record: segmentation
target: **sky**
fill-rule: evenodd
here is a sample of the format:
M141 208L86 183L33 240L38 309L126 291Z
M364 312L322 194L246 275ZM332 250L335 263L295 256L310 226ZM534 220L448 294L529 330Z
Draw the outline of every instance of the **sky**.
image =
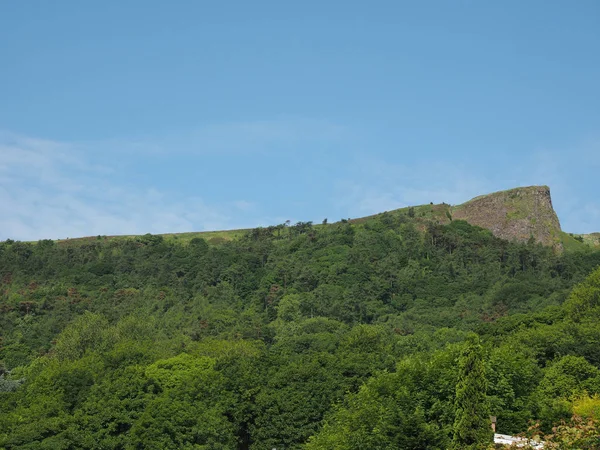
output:
M548 184L564 231L579 233L600 231L600 4L597 0L359 1L199 1L107 0L99 2L32 0L0 3L0 239L33 240L102 235L198 231L266 226L291 221L335 221L428 202L458 204L480 194L527 185Z

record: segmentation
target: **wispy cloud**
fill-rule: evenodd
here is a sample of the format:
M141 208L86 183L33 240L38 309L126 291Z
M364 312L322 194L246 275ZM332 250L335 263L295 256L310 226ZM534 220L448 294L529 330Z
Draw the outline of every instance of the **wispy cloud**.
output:
M243 200L237 200L232 203L234 207L241 211L246 212L254 210L256 207L255 203Z
M98 142L59 142L0 132L0 239L35 240L45 238L62 238L94 235L129 234L198 231L268 225L277 214L263 212L255 200L242 198L245 192L239 192L234 198L218 200L195 194L193 188L187 190L171 186L181 171L202 161L204 174L211 165L201 158L212 158L214 168L212 175L218 180L219 174L231 169L230 163L239 155L269 157L270 152L295 151L304 143L320 143L338 139L344 132L342 127L323 121L300 119L282 119L209 125L178 134L107 140ZM163 164L167 162L171 173L163 175Z
M460 204L478 195L520 186L545 184L550 186L554 205L564 230L580 233L600 231L600 199L598 195L597 175L600 171L600 141L589 141L584 144L561 151L541 149L524 155L517 161L498 166L482 163L461 164L451 159L451 155L445 160L439 159L435 162L422 162L410 165L394 164L373 156L360 156L350 163L351 169L348 177L337 180L333 196L331 201L340 216L358 217L412 205L426 204L430 202L439 203Z
M0 239L33 240L98 235L197 231L271 225L289 220L308 220L317 213L330 217L358 217L406 206L432 202L458 204L480 194L522 185L547 184L552 188L554 204L564 229L573 232L600 231L600 200L597 195L597 175L600 171L600 141L593 141L563 151L542 149L522 157L518 162L495 166L475 161L460 163L449 157L409 164L398 164L348 145L352 133L343 127L325 122L306 120L269 121L211 125L180 136L164 136L82 143L58 142L0 132ZM252 198L247 192L256 177L269 177L272 173L283 174L274 185L264 184L263 197ZM197 184L195 179L211 177L205 184ZM181 188L188 180L195 184L189 189ZM298 175L298 161L307 162ZM186 179L182 181L180 176L190 166ZM291 206L299 199L303 199L300 206ZM280 199L275 207L269 199ZM282 154L293 155L288 159L281 159ZM231 188L219 197L219 190ZM329 199L322 193L331 192Z
M225 228L231 223L226 211L207 205L201 198L187 197L174 201L163 192L153 188L137 188L129 185L115 184L111 178L113 168L87 163L85 157L85 150L72 145L17 136L4 133L1 137L0 146L1 163L0 168L0 239L34 240L44 238L60 238L102 234L131 234L186 231Z
M116 139L99 142L86 142L81 144L87 148L102 151L111 148L113 152L149 155L217 155L263 154L293 147L308 143L337 141L348 135L349 131L346 127L324 120L297 118L281 118L283 119L230 122L208 124L191 129L179 130L157 136L139 136L135 138Z

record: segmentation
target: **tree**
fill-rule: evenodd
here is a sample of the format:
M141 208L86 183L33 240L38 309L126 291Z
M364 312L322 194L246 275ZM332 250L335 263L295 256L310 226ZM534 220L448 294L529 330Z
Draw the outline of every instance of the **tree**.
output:
M133 425L129 434L131 448L161 449L199 448L221 450L233 448L235 440L234 428L226 416L227 405L232 401L230 393L224 391L224 378L214 367L216 362L213 358L183 353L175 357L156 361L145 370L148 381L149 391L154 393L146 408Z
M565 308L570 315L575 321L579 321L584 317L597 316L600 311L600 268L597 268L581 283L574 288L571 294L565 303Z
M454 433L453 442L453 448L463 450L470 449L474 450L485 449L493 440L493 433L489 419L489 407L486 394L487 386L483 353L483 349L478 336L471 333L467 339L466 346L458 360L459 377L456 387Z

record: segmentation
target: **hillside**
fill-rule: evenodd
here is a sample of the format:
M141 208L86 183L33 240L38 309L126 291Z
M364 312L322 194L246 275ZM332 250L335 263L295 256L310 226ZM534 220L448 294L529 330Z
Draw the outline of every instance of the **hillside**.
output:
M600 247L600 233L593 233L589 234L586 234L580 235L583 241L589 245L595 247Z
M193 448L256 450L268 448L307 449L446 449L450 446L458 410L455 401L461 355L472 350L485 360L489 389L479 400L498 418L498 431L515 434L527 429L530 420L539 420L545 432L577 409L574 399L600 393L600 364L597 295L600 290L600 251L559 252L528 239L526 243L499 239L489 231L449 217L449 205L426 205L380 214L370 218L314 226L309 223L226 232L156 236L102 237L32 243L8 241L0 243L0 448L8 450L43 448L139 448L162 449Z
M410 216L422 231L430 224L447 224L454 220L464 220L471 224L490 230L495 236L509 241L526 242L530 239L559 250L573 250L584 249L586 246L600 248L600 232L584 235L575 235L563 232L557 215L553 208L549 186L521 187L479 196L462 204L453 206L445 203L413 206L365 217L350 219L351 223L359 225L373 218L389 215L394 217L403 216ZM224 242L238 239L251 229L230 230L162 234L165 238L185 243L194 238L202 238L212 243ZM100 239L105 240L118 240L135 238L135 236L98 236L63 240L59 241L64 245L76 245ZM278 226L269 228L280 228L284 225Z
M530 240L552 247L556 250L575 251L590 248L600 248L600 233L578 235L562 231L558 217L553 207L549 186L528 186L478 196L462 204L452 206L446 203L415 206L391 211L384 214L401 215L411 213L422 230L429 224L448 224L454 220L463 220L471 224L490 230L495 236L509 241L526 243ZM382 215L378 214L368 217L355 219L351 222L359 224L371 218Z
M171 449L188 448L258 450L274 448L325 450L450 448L463 410L455 401L462 389L465 355L475 355L480 371L476 380L483 440L489 439L488 416L497 416L498 431L512 435L527 430L531 420L539 421L541 432L549 433L554 425L600 406L600 339L598 298L600 294L600 251L563 232L561 239L584 250L559 252L534 240L501 239L488 230L453 217L454 208L444 204L406 208L365 218L318 225L308 223L223 232L88 238L30 243L8 241L0 243L0 449ZM499 208L515 199L503 194L491 203ZM540 206L533 206L534 219L549 213ZM482 212L476 200L464 209Z
M525 242L531 238L545 245L552 246L559 243L561 228L558 218L553 208L550 193L550 189L546 186L531 186L503 191L477 197L461 205L454 207L452 211L453 219L461 219L490 230L498 237L504 239Z

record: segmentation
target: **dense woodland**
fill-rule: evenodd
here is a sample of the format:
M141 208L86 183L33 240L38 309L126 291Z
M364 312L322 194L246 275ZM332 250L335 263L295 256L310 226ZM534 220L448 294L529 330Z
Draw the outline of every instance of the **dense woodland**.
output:
M489 415L496 415L499 433L537 432L549 441L575 429L580 443L556 448L600 448L596 431L600 408L600 250L557 253L532 241L526 244L510 243L459 220L443 226L416 220L412 215L387 213L357 224L347 221L314 226L310 223L255 229L235 241L175 238L150 235L132 238L0 243L0 449L308 449L313 450L486 448L490 440Z

